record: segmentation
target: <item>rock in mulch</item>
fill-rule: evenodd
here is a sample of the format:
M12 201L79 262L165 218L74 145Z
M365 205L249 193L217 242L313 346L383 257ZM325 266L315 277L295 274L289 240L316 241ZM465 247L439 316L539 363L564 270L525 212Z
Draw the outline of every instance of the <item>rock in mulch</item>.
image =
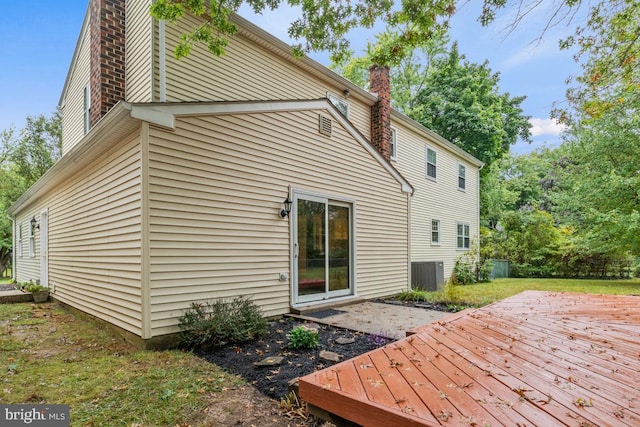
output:
M271 356L273 357L268 357L254 363L255 368L256 367L269 367L281 365L285 358L280 356Z
M340 337L336 339L336 343L341 345L345 345L354 343L355 342L355 338L351 337Z
M319 357L322 359L333 362L339 362L343 356L337 353L329 351L324 350L320 350Z

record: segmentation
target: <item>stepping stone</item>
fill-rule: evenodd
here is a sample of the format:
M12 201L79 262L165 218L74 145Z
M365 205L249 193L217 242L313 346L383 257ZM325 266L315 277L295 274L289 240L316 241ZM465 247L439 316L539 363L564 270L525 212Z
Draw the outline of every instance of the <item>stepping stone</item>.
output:
M340 337L336 339L336 343L343 345L355 343L355 339L353 338L344 337Z
M256 367L264 367L277 366L281 364L284 360L284 357L278 356L272 356L264 359L258 362L255 362L254 365Z
M340 360L343 356L337 353L329 351L321 350L319 354L319 357L325 360L331 361L334 362L339 362Z

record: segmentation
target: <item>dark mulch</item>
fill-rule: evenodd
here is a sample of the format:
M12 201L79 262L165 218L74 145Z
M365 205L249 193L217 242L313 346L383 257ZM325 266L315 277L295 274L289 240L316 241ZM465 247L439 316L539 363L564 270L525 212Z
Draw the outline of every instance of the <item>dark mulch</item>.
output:
M241 376L267 396L278 399L286 395L288 391L288 383L292 380L337 363L321 359L319 355L321 350L332 351L343 356L340 360L346 360L372 350L389 342L386 338L324 325L318 325L320 346L316 349L296 350L288 349L287 333L306 322L293 318L283 318L270 324L268 333L264 338L237 345L229 345L222 347L198 352L199 356L231 372ZM459 311L465 307L419 302L402 301L391 298L374 300L378 302L449 312ZM285 356L281 365L270 367L255 367L254 364L270 356ZM336 339L340 337L355 338L352 344L337 344ZM336 314L319 312L316 318L321 318L325 315Z
M267 396L278 399L287 394L289 381L327 367L337 363L321 359L319 355L321 350L331 351L343 356L340 360L346 360L376 348L387 342L381 338L326 325L318 325L320 346L315 349L301 349L293 350L288 348L287 334L296 327L305 323L301 320L290 318L283 318L270 324L268 334L262 339L235 345L230 345L206 351L198 351L199 356L228 370L243 377L246 381L255 386ZM281 356L285 358L281 365L269 367L255 367L254 364L270 356ZM336 339L341 337L353 338L355 342L348 344L336 344Z

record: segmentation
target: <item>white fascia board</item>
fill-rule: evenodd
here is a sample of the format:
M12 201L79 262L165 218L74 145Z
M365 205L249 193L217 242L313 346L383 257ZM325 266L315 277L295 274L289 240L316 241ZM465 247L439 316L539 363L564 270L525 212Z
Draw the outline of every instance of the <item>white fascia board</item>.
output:
M130 113L131 117L137 119L165 128L171 129L175 129L175 114L170 112L153 108L146 108L141 105L132 105Z

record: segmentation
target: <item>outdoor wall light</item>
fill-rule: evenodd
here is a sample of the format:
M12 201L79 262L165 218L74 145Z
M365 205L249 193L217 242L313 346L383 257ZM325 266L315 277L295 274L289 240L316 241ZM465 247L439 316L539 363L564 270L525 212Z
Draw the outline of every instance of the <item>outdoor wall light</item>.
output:
M287 198L283 201L284 207L280 212L281 219L282 218L288 217L292 207L292 200L287 196Z
M30 224L32 229L39 229L39 224L37 224L37 220L36 219L34 215L30 221Z

